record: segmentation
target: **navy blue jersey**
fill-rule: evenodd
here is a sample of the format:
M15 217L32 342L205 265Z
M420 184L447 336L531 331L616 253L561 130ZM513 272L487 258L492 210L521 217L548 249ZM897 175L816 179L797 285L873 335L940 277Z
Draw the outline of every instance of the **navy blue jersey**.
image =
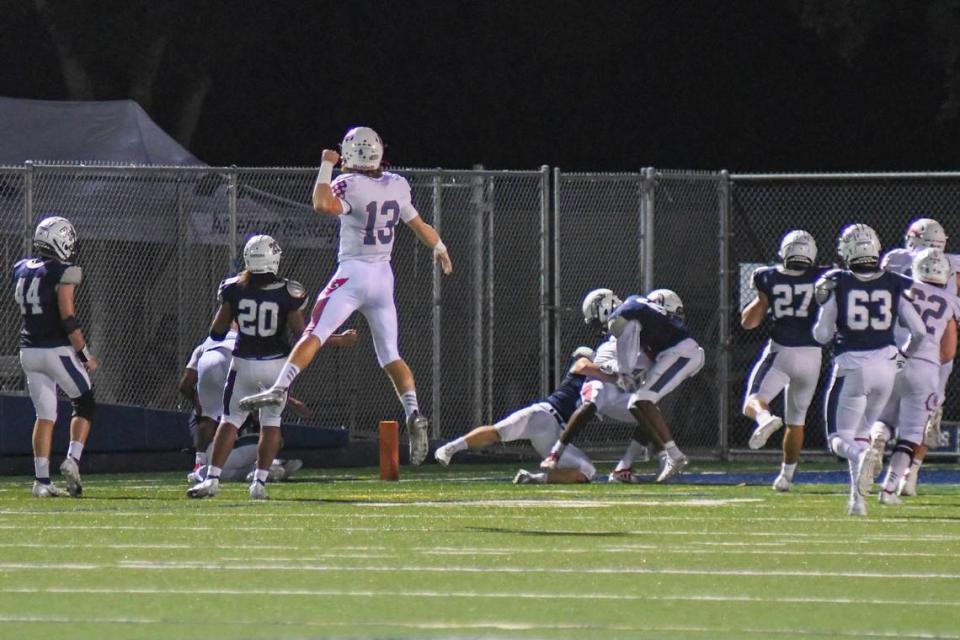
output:
M261 288L246 285L240 282L240 276L225 279L221 284L219 294L221 304L229 303L232 313L232 319L236 321L239 329L233 355L248 359L273 359L286 356L290 350L286 319L290 313L305 308L307 301L306 291L299 283L285 279L280 279Z
M839 354L848 351L867 351L895 345L894 327L898 319L900 301L904 291L910 288L911 281L897 274L886 271L876 278L868 281L861 280L848 271L835 269L826 273L822 278L834 282L832 295L836 296L838 309L837 320L837 331L834 341L834 353Z
M560 383L556 388L544 401L548 403L558 412L564 422L568 421L570 417L580 404L580 392L586 376L573 374L568 372Z
M822 346L813 338L812 331L817 315L817 306L815 296L815 283L827 269L822 267L814 267L802 272L785 273L777 266L758 268L753 275L752 283L755 290L764 294L769 302L769 313L773 321L771 337L774 342L784 346Z
M51 347L68 346L70 342L62 326L57 296L57 286L61 284L79 284L82 278L80 267L72 264L49 258L23 259L15 264L13 271L14 298L19 308L22 320L21 337L21 347Z
M650 302L638 295L632 295L613 311L610 317L611 321L619 317L629 320L636 321L640 324L639 339L641 348L653 357L686 339L691 336L683 322L679 318L668 315L663 308Z

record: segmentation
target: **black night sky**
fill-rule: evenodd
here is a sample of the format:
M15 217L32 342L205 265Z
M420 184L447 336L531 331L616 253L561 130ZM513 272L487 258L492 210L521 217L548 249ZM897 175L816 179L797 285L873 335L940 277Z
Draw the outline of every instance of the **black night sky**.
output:
M571 170L633 170L639 167L781 171L955 169L960 95L960 9L953 0L881 1L872 0L516 1L399 0L391 2L140 0L2 0L0 96L45 99L137 99L153 118L208 164L267 165L314 165L323 147L335 145L348 125L365 123L379 130L388 146L387 157L394 165L459 168L481 163L490 168L533 168L545 163Z

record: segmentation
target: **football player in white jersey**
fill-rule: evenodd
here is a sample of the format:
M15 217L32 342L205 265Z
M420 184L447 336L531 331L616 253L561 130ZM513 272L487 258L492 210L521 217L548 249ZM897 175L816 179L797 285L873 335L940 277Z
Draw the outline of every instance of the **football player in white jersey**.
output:
M894 249L886 254L881 264L886 269L904 275L910 275L913 260L919 252L926 248L935 248L944 250L948 238L942 226L938 221L928 218L918 218L910 224L904 238L904 248ZM938 397L940 404L927 423L924 443L915 452L911 466L903 477L898 491L899 495L910 496L916 495L916 486L920 470L927 451L927 442L935 442L939 439L940 423L942 416L946 385L953 368L953 357L941 358L940 382ZM945 253L950 269L949 287L955 293L960 294L960 255Z
M445 245L432 226L423 221L411 200L410 187L405 177L380 169L384 145L376 132L366 126L348 130L342 142L342 174L331 181L333 168L341 157L336 151L324 150L322 163L313 192L313 206L317 212L338 217L340 222L340 243L337 270L316 301L309 323L272 387L265 391L242 399L241 406L247 409L281 404L293 380L313 359L332 334L355 311L360 311L369 323L379 364L390 378L405 411L412 464L421 464L428 452L428 421L419 411L413 374L398 351L398 326L394 295L394 274L390 263L396 225L401 219L433 253L444 274L452 273L452 264Z
M769 312L772 320L771 336L749 378L743 406L743 414L758 423L749 440L750 449L761 449L772 434L787 424L782 443L783 459L780 473L773 482L773 489L780 491L790 491L803 443L806 414L815 392L821 369L822 348L814 339L811 331L816 312L814 285L825 269L816 267L817 247L813 236L804 230L792 230L783 237L778 254L783 264L758 268L751 278L752 287L756 292L755 298L742 310L741 324L744 329L751 330L759 327ZM769 413L769 403L783 391L784 419Z
M960 300L950 288L951 275L949 263L941 249L927 248L914 255L911 269L914 280L909 293L912 304L924 323L928 335L919 348L906 359L898 373L893 393L878 420L871 429L872 446L881 457L887 443L896 433L898 437L879 498L882 504L898 505L902 502L896 493L900 486L900 481L911 465L915 453L923 444L925 427L933 414L942 403L939 373L942 359L952 360L956 354L957 332L957 317L960 313Z

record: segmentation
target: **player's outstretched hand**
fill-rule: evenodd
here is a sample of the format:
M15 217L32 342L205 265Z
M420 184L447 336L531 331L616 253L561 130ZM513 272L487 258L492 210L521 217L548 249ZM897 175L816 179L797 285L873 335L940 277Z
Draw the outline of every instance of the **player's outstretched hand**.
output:
M336 335L339 339L338 346L345 347L351 347L355 345L358 338L358 334L356 329L349 329Z
M314 415L311 409L299 400L291 396L288 396L287 401L288 406L300 417L303 419L311 419Z
M89 373L93 373L99 368L99 364L96 358L91 355L84 364L83 362L85 368Z
M452 262L447 251L443 252L437 253L435 259L441 266L442 271L444 275L448 275L452 273Z
M337 151L328 149L324 149L322 153L322 161L327 161L331 162L335 167L340 160L340 156Z

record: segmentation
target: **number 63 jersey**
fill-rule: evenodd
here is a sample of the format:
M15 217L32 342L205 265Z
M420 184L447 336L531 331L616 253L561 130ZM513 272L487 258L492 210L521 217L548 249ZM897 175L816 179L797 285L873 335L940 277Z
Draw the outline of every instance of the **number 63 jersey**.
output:
M773 321L771 340L780 345L790 347L822 347L812 336L812 327L816 318L815 283L827 269L815 267L802 271L789 271L779 266L759 267L752 276L752 287L766 296L769 306L769 312Z
M404 177L385 171L379 178L360 173L348 172L338 176L331 184L332 191L344 204L344 213L340 215L340 240L338 258L340 262L347 260L360 260L368 262L390 261L396 224L400 219L407 223L419 215L412 203L410 186Z
M306 291L300 283L283 278L259 288L244 284L239 275L225 280L220 284L219 297L221 304L229 302L233 318L238 324L237 338L232 354L237 357L254 360L266 360L284 357L291 351L287 328L288 313L304 309L307 304Z

